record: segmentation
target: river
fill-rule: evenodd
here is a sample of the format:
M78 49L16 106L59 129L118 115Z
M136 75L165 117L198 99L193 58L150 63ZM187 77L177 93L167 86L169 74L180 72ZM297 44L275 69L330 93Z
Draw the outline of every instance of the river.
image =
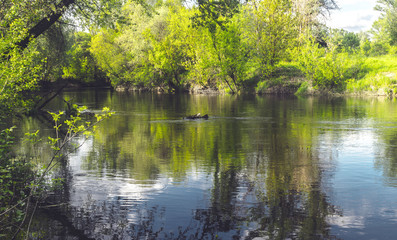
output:
M66 180L62 192L63 206L54 210L50 207L38 211L31 227L31 239L293 239L393 239L397 233L397 101L384 98L303 98L270 96L164 95L114 92L107 90L65 91L62 96L93 111L99 110L106 106L115 111L115 115L101 123L96 133L85 142L83 146L68 156L67 162L58 169ZM24 132L39 129L43 135L53 133L53 128L42 120L31 118L24 120L19 128ZM208 114L210 119L184 120L185 116L198 113ZM55 110L63 104L59 99L50 106ZM79 144L83 139L75 139ZM47 151L41 150L44 157Z

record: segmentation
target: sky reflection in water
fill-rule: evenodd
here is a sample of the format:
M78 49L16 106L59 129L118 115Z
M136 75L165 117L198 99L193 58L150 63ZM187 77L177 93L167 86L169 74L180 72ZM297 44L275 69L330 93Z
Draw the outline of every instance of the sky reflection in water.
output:
M87 237L101 239L122 238L163 239L233 239L286 239L388 239L397 235L397 214L396 210L397 192L397 102L385 99L326 99L310 98L306 99L250 96L177 96L142 94L119 94L106 91L65 92L80 104L88 104L88 108L95 109L107 106L116 111L116 115L102 124L98 132L69 158L70 190L66 197L70 206L68 215L75 228L82 229ZM182 120L183 116L199 113L211 115L209 120Z

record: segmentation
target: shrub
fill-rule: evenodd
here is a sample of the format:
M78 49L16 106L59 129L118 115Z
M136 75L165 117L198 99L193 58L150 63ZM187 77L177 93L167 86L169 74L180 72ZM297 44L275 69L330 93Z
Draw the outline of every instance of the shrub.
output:
M260 93L265 93L266 90L269 86L267 81L265 80L263 81L258 82L257 87L255 87L255 89L256 93L262 94Z
M338 52L336 46L326 49L321 47L311 39L308 39L300 49L295 49L294 54L296 56L298 64L298 68L304 73L306 78L313 81L313 87L318 88L338 90L339 91L343 90L345 86L345 80L350 78L354 75L357 75L361 67L362 63L356 59L349 57L346 52Z
M309 82L303 82L298 89L295 94L297 96L301 96L306 95L308 94L308 90L310 85Z
M373 42L372 46L371 47L370 54L373 56L377 56L386 55L389 51L390 46L388 44L377 42Z

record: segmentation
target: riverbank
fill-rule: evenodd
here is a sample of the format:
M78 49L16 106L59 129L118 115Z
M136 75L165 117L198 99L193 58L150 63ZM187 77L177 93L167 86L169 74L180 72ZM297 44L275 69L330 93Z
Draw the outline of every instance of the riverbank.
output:
M397 57L394 55L385 55L383 56L370 57L356 56L354 57L359 60L359 66L355 67L354 77L341 82L343 84L337 88L322 88L313 86L313 80L309 80L305 75L298 67L296 62L281 62L271 76L266 79L260 81L256 80L247 81L244 88L240 93L257 94L269 94L288 95L311 96L320 96L324 95L339 96L389 96L393 97L397 96ZM215 86L209 87L196 84L190 84L182 91L193 94L226 94L230 92L226 87L223 89ZM152 89L139 87L135 86L131 83L124 83L114 87L116 91L122 92L127 91L151 92L162 93L166 92L163 88L157 87Z

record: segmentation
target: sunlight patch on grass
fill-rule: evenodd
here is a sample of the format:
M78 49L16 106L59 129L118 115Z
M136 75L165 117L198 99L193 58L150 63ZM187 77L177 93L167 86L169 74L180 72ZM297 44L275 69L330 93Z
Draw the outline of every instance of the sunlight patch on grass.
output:
M358 79L351 79L347 81L346 91L350 93L375 92L381 94L389 94L392 90L395 94L397 91L397 56L393 55L384 55L386 56L372 57L366 58L363 65L362 72L362 77Z

